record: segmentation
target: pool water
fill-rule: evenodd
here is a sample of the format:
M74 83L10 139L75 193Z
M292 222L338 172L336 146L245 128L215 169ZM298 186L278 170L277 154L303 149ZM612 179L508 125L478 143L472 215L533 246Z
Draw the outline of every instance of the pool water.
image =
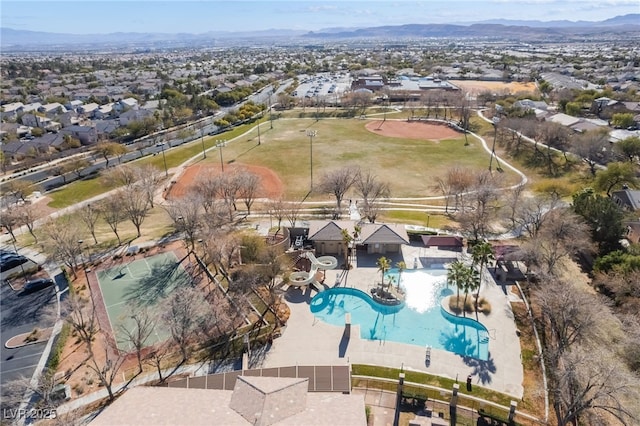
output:
M428 346L461 355L484 360L488 360L488 344L489 338L486 327L469 317L458 317L445 312L440 305L442 298L454 294L456 288L448 288L446 284L446 269L420 269L405 271L401 274L400 285L405 291L406 296L404 304L396 306L387 306L377 303L367 294L357 289L340 287L329 289L316 295L311 301L311 312L318 318L327 323L342 327L345 323L345 313L351 313L351 324L359 324L361 339L392 341L424 347ZM388 277L395 277L393 286L398 284L398 271L390 271Z

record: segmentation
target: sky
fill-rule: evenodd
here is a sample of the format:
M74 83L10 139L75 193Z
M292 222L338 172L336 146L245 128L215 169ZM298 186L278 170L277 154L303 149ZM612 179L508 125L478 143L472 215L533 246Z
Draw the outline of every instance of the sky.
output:
M74 0L68 1L0 0L0 22L2 27L23 30L78 34L102 34L116 32L204 33L210 31L238 31L276 29L284 29L316 31L324 28L345 27L349 28L386 25L472 22L497 18L524 20L575 20L598 21L621 15L640 12L640 0L470 0L426 1L401 0L389 1L365 0L330 1L301 0L289 1L254 0L219 1L215 0L186 1L128 0Z

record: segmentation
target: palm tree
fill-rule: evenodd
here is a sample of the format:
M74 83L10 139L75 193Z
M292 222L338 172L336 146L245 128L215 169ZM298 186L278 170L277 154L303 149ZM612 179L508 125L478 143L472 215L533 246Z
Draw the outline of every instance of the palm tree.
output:
M402 272L407 269L406 263L404 261L400 261L395 264L396 268L398 268L398 285L397 287L399 291Z
M382 280L382 286L384 286L384 278L386 271L388 271L390 267L391 263L391 261L387 258L383 256L383 257L378 258L376 264L378 266L378 270L381 272Z
M459 300L460 286L463 277L465 266L461 261L457 260L450 264L447 274L447 283L453 285L457 286L457 300Z
M345 268L346 270L350 269L349 266L349 258L350 248L352 243L354 239L347 229L342 229L341 234L342 232L342 237L344 245L345 261Z
M475 301L475 311L477 316L478 305L479 291L481 284L481 277L478 271L472 266L468 268L468 273L466 277L466 287L468 291L472 293L477 290ZM466 301L466 294L465 296L465 303Z
M476 264L480 266L480 274L482 274L483 270L486 266L488 262L495 259L494 255L494 251L492 245L485 241L475 245L472 250L472 254L473 264Z

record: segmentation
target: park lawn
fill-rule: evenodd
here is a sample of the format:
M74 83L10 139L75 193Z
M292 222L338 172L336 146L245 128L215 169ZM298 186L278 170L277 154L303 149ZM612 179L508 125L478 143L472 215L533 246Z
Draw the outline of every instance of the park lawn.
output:
M443 214L433 212L429 213L418 211L406 211L397 210L393 211L382 211L377 220L381 222L388 222L409 224L423 226L427 226L431 228L441 229L452 224L451 220Z
M93 197L115 188L115 186L107 186L97 173L89 178L82 179L70 183L47 194L51 199L47 206L54 208L62 208L67 207L76 203Z
M322 175L346 166L357 166L364 170L371 170L382 180L390 184L392 197L420 197L439 194L433 189L437 178L444 175L450 167L457 166L476 171L486 170L490 156L481 148L481 143L474 138L469 139L469 145L465 146L464 137L437 142L385 137L371 132L364 128L367 121L347 119L282 119L274 122L272 130L263 124L262 144L258 146L254 137L236 138L223 149L224 163L246 163L267 167L275 171L283 182L288 197L303 197L309 190L311 181L310 164L310 139L306 134L307 130L316 130L318 135L313 138L313 179L314 189L318 188ZM501 185L507 186L518 182L518 177L509 170L500 175ZM315 199L327 197L316 193L310 197ZM210 162L217 161L211 156Z
M451 390L456 382L455 380L448 378L415 371L405 370L405 382L411 382L429 385ZM352 367L352 374L374 377L378 377L397 380L402 370L396 368L359 364L354 364ZM463 399L465 394L472 394L473 396L497 403L508 407L513 397L475 384L471 393L467 391L464 386L460 386L459 393ZM396 385L390 387L396 391Z

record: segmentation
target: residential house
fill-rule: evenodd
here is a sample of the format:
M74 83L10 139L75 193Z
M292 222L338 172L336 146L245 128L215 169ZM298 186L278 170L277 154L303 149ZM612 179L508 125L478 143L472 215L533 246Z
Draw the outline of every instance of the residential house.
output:
M141 121L148 117L152 117L154 113L152 110L142 109L137 110L133 109L120 114L119 119L121 126L125 126L134 121Z
M56 103L45 104L38 108L38 112L44 113L46 115L50 117L67 112L67 110L62 104L55 102Z
M73 126L66 127L62 129L61 133L66 134L78 139L84 145L88 145L95 144L98 140L98 136L96 128L91 126L71 125Z
M62 127L66 127L80 124L81 120L78 116L77 112L73 110L69 110L69 111L63 114L57 116L56 119L61 123Z
M114 104L110 103L110 104L103 105L98 108L98 109L94 111L93 116L97 119L103 119L110 118L116 115L118 115L117 114L113 107Z
M15 120L19 114L23 112L24 108L24 104L21 102L17 102L13 103L2 105L2 111L0 115L1 118L6 118L11 120Z
M70 111L77 111L79 107L83 105L83 101L81 100L76 99L71 101L66 104L65 103L65 108Z
M36 114L23 114L21 118L23 125L40 128L49 131L54 132L59 130L62 128L62 124L51 119L47 117L42 117Z
M612 192L611 197L612 201L622 209L626 211L637 211L640 207L640 190L631 190L626 188L621 190Z
M24 104L23 111L25 113L30 113L38 110L42 105L40 102L32 102L34 103L29 103L25 105Z
M100 107L101 106L96 103L90 103L79 106L77 109L77 112L86 116L87 117L92 117L95 111L97 111Z
M98 140L105 140L110 138L111 133L121 126L120 125L118 120L94 120L93 123L96 129L98 136Z
M113 108L113 109L119 113L125 111L132 109L138 109L139 105L138 106L138 101L134 98L129 97L129 98L119 100L118 102L114 103Z
M553 115L547 119L548 121L560 124L566 127L572 126L580 122L581 120L580 118L572 116L562 113L557 114Z

